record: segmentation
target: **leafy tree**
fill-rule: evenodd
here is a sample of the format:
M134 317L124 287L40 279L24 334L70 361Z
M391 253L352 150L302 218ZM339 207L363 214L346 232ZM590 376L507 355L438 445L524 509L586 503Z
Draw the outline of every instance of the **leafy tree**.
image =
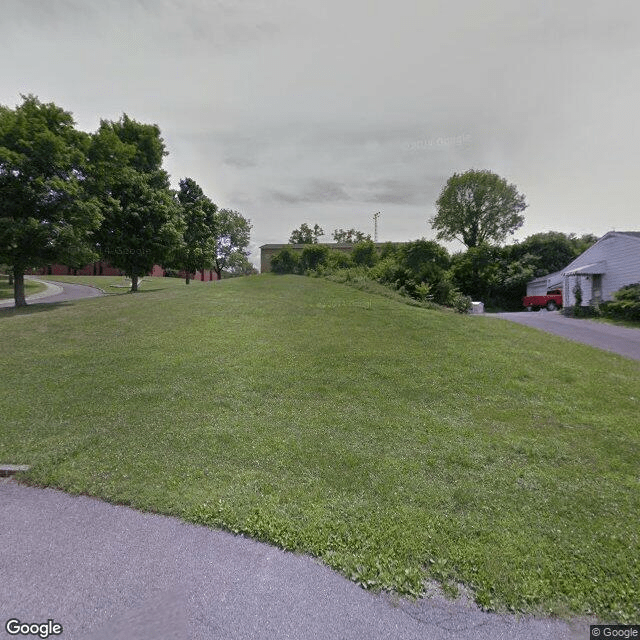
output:
M422 239L405 244L401 249L401 261L403 265L417 282L427 282L434 283L442 278L443 273L448 269L450 261L448 253L446 249L434 241Z
M298 252L288 247L284 247L283 249L273 255L270 262L272 272L280 274L287 274L298 273L300 266L300 256Z
M353 228L348 230L338 229L334 230L332 236L335 242L341 243L352 244L368 240L371 241L371 236Z
M345 269L351 267L353 264L350 254L337 250L330 250L327 261L328 266L333 269Z
M484 244L471 248L464 252L456 254L451 258L451 275L453 284L465 295L469 296L474 300L482 300L487 304L499 286L501 267L502 250L498 247Z
M24 273L29 268L44 266L53 262L65 262L73 266L81 266L97 257L90 247L90 232L99 227L102 216L99 202L87 194L85 187L89 166L87 155L89 135L75 129L72 115L52 103L43 104L35 96L22 96L22 103L14 109L0 106L0 261L10 266L13 274L15 303L17 307L25 306Z
M598 240L597 236L585 235L579 238L572 234L565 234L560 232L550 231L531 235L521 242L504 248L509 250L511 260L518 260L527 254L534 257L536 261L534 273L532 277L541 276L561 270Z
M356 243L353 247L351 254L352 262L356 265L361 265L370 267L374 266L378 259L378 255L374 244L371 240L367 240Z
M254 275L258 273L258 271L244 253L237 252L231 255L228 262L226 272L230 277Z
M179 269L184 270L186 284L190 283L190 274L200 270L211 268L216 258L216 217L217 207L204 193L198 184L191 178L181 179L177 198L182 210L183 233L182 242L174 257L173 264Z
M216 215L215 221L216 233L216 251L213 266L220 280L222 276L222 270L239 260L238 255L247 258L248 254L247 248L250 240L250 231L252 227L249 220L243 217L239 212L227 209L221 209Z
M455 174L448 180L437 201L438 214L429 220L433 227L438 231L437 238L447 240L458 239L470 249L485 243L502 243L506 237L522 226L525 217L519 214L526 208L525 197L518 192L516 187L494 173L484 170L471 170L461 174Z
M162 159L167 153L157 125L142 124L125 115L117 122L101 121L100 127L93 137L90 153L95 170L92 185L95 194L100 196L104 203L104 222L96 237L100 253L110 264L123 270L132 280L131 292L138 291L138 279L149 272L155 264L169 263L179 248L183 232L180 207L169 187L169 176L162 168Z
M309 227L305 222L299 228L292 231L289 240L289 244L314 244L318 242L318 238L324 235L324 231L316 223L313 228Z
M310 244L305 246L300 257L300 267L303 272L307 270L315 270L321 265L326 264L329 254L328 246L315 244Z

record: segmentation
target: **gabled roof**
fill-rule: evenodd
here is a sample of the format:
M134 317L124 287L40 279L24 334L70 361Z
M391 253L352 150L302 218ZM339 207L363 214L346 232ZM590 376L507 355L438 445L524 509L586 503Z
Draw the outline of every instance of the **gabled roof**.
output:
M615 235L620 235L629 237L640 240L640 231L629 231L625 232L621 231L610 231L603 236L597 241L599 241L607 237Z

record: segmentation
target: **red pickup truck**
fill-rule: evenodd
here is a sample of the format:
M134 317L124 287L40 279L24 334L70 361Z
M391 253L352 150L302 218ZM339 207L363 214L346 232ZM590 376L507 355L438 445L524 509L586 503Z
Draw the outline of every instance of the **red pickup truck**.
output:
M555 310L563 306L562 294L561 290L557 289L558 290L548 291L547 295L531 296L526 296L522 298L523 305L528 311L537 310L541 308L545 308L550 311Z

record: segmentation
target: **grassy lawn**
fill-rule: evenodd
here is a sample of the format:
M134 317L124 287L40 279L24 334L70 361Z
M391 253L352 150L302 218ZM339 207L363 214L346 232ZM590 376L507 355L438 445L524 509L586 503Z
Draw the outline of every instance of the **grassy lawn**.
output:
M14 286L9 284L8 276L4 275L0 275L0 300L13 299L14 295ZM25 295L28 296L45 290L46 286L40 283L25 279Z
M559 614L592 614L611 622L640 621L640 462L640 363L511 323L413 307L325 280L291 276L261 276L189 285L168 278L143 284L141 294L89 299L43 309L0 310L2 386L0 392L0 461L32 465L28 480L250 535L288 549L311 553L364 586L418 595L427 576L454 592L456 583L465 583L486 609Z

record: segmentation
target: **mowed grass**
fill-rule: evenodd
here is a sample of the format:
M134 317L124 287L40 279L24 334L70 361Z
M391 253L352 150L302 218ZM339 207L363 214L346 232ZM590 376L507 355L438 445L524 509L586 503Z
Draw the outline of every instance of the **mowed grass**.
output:
M0 301L14 298L14 284L10 285L8 276L4 275L0 275ZM46 286L40 283L25 279L24 283L25 285L25 297L45 290Z
M640 621L640 551L638 517L640 510L640 363L504 321L415 308L323 280L292 276L258 276L188 287L178 280L157 280L139 294L99 298L23 311L0 310L2 386L0 392L0 461L32 465L28 480L246 534L289 549L312 554L364 586L420 595L426 578L436 579L450 591L463 582L485 609L573 615L591 614L610 622Z

